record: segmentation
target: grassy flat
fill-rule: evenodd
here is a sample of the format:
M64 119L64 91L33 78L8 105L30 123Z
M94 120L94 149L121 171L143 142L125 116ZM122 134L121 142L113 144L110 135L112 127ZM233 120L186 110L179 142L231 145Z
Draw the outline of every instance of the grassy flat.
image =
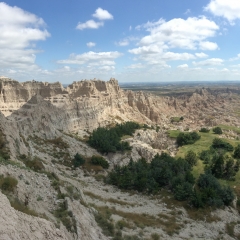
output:
M208 150L211 145L214 138L217 138L221 135L214 134L211 130L209 133L205 133L199 132L198 133L201 137L200 139L193 144L185 145L181 147L179 147L176 157L180 157L184 158L187 152L191 150L198 154L204 150ZM199 177L201 173L204 173L204 168L205 164L199 159L196 166L194 166L192 172L195 178ZM219 179L221 183L225 185L229 185L233 187L236 186L236 189L240 184L240 171L239 171L236 176L236 180L234 181L221 180ZM240 133L240 129L236 127L224 125L218 125L224 130L232 130L236 132L236 133ZM182 131L176 130L169 130L168 132L168 136L172 138L177 138L178 134ZM240 144L240 140L226 139L223 138L223 140L229 143L235 147L239 144ZM232 155L232 152L228 154Z

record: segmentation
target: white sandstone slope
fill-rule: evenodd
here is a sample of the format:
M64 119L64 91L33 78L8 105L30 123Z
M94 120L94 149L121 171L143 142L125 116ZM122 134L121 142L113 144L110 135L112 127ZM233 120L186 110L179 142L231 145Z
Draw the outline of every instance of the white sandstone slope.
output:
M0 192L0 239L3 240L43 240L47 239L52 240L67 240L69 239L61 229L57 229L53 223L44 219L27 215L12 208L7 197Z

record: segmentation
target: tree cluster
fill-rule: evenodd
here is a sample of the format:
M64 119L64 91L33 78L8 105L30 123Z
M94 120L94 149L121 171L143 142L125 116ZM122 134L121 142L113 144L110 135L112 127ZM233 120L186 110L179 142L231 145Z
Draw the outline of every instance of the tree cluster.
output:
M130 150L131 148L128 142L121 141L121 137L125 135L132 135L136 129L140 128L140 125L136 123L132 122L127 122L122 124L118 124L114 127L109 129L108 128L100 127L93 131L89 138L88 143L88 144L102 153L106 153L119 151Z
M151 163L147 163L145 159L141 159L136 162L130 161L128 165L124 166L115 166L113 170L108 174L107 182L116 186L122 189L132 190L136 190L140 192L156 192L162 188L170 189L174 195L175 199L182 201L187 201L195 207L203 207L207 205L219 207L223 205L228 205L233 201L234 197L233 191L230 188L222 187L216 178L211 173L206 171L205 173L201 175L196 183L195 180L191 172L192 168L190 164L183 158L175 159L164 152L161 155L157 155L152 159Z
M185 133L181 132L177 137L176 141L179 146L187 145L188 144L192 144L194 143L202 137L196 132Z
M218 138L215 138L209 150L205 150L203 151L199 154L199 158L206 164L206 169L210 170L213 175L217 178L220 178L228 180L235 180L234 178L236 174L239 170L239 166L240 164L239 160L235 160L227 154L225 153L228 151L233 151L234 147L230 144ZM240 145L238 145L235 149L233 156L233 157L237 159L238 153L240 153Z
M156 192L163 187L171 189L174 193L177 199L181 200L185 200L189 195L191 191L194 182L194 178L190 172L192 167L183 159L178 159L177 161L166 153L162 153L161 155L157 155L152 159L151 163L147 163L145 159L141 159L136 162L130 161L128 165L122 167L116 165L112 172L109 173L108 178L108 182L119 187L120 189L136 190L140 192Z

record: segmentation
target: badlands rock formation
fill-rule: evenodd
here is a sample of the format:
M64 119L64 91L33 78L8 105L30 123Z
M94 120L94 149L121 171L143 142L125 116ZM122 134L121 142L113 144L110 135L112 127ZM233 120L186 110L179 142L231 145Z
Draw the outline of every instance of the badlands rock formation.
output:
M0 81L0 136L4 141L5 148L9 150L11 160L4 160L0 155L0 177L12 176L18 180L18 185L12 193L0 193L0 239L77 239L85 240L112 239L105 236L93 217L106 206L112 214L112 221L116 223L124 218L127 214L140 219L147 216L155 219L163 217L166 221L161 221L162 226L149 226L142 231L142 226L135 225L132 229L124 227L122 233L126 236L138 235L142 239L150 239L152 233L158 233L162 239L217 239L221 237L225 239L234 239L222 230L228 224L234 223L235 232L239 234L238 213L233 209L222 210L217 213L207 216L212 222L208 224L203 219L199 220L192 219L184 208L172 206L165 203L168 199L168 194L160 199L156 199L136 194L122 192L95 179L95 172L91 170L79 169L73 170L65 164L70 161L77 152L87 157L99 154L96 150L89 147L83 140L91 131L99 126L105 126L126 121L135 121L153 126L153 129L137 130L132 138L126 139L132 147L132 152L111 154L104 156L109 162L111 167L115 164L126 164L130 158L136 160L143 157L150 161L155 154L167 151L174 155L176 151L176 146L173 140L169 139L166 132L167 129L192 129L227 122L233 125L239 125L238 119L230 114L237 102L229 91L223 94L215 93L208 89L202 89L198 90L190 96L182 96L178 98L168 97L160 97L147 93L121 90L116 79L111 79L107 82L96 80L74 82L65 88L59 83L45 83L33 81L22 83L3 77ZM28 198L27 207L39 213L38 217L28 215L12 208L7 198L3 194L7 194L13 206L13 197L24 203ZM25 166L24 157L41 159L44 168L42 172L37 172ZM67 216L67 223L55 216L57 212L63 205ZM171 122L171 117L184 116L184 121L180 124ZM51 140L60 138L64 144L62 148ZM172 223L180 229L171 232L170 227ZM101 176L106 175L106 171L102 171ZM160 127L156 132L156 125ZM45 216L48 220L41 218Z

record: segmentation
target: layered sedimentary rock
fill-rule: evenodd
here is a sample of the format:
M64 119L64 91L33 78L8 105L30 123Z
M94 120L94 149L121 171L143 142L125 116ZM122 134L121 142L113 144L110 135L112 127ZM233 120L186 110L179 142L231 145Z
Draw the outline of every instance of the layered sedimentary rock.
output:
M198 121L199 125L208 124L213 124L211 118L217 123L218 119L215 112L222 114L222 110L229 101L230 93L223 95L213 93L207 89L196 90L191 96L182 96L178 98L170 97L160 97L148 93L142 92L125 91L120 88L117 80L111 78L108 82L97 80L85 80L73 83L66 88L63 87L61 83L45 83L33 81L22 83L9 79L5 78L0 80L0 110L4 115L19 121L24 119L33 120L33 110L35 113L34 117L41 118L41 124L44 125L44 120L46 113L51 118L51 122L55 128L72 132L80 130L89 130L91 131L99 126L105 126L115 122L120 122L129 120L144 123L164 125L169 122L170 116L185 116L191 120L187 124ZM205 114L201 120L200 113ZM36 107L41 103L42 107ZM36 98L32 97L39 96Z

